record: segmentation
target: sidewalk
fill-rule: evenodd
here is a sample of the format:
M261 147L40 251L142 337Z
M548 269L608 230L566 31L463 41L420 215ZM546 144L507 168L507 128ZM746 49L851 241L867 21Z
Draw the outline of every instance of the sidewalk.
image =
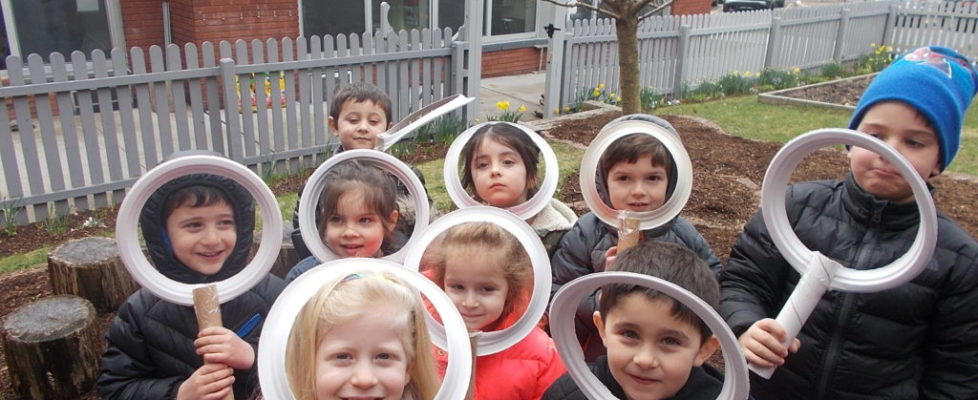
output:
M478 118L484 122L486 115L497 115L501 112L495 105L500 101L508 101L510 105L509 111L515 111L522 105L526 106L527 111L522 116L521 121L530 121L540 119L532 113L536 110L542 112L544 107L540 104L545 89L546 71L533 72L535 73L480 79L480 90L477 100L479 104Z

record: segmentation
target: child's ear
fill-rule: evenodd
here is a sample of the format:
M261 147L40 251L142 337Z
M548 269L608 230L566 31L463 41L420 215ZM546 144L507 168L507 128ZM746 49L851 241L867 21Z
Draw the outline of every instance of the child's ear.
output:
M719 341L713 334L711 337L701 345L698 353L694 361L694 365L698 367L700 366L714 354L718 350L720 346Z
M927 179L929 179L938 176L942 173L940 162L940 160L938 160L935 164L934 168L933 169L929 175Z
M393 231L394 227L395 227L399 217L399 213L396 209L390 213L388 220L389 221L389 225L392 228L388 231Z
M328 122L328 126L334 136L339 136L337 123L336 119L331 116L329 116L327 122Z
M604 322L600 313L600 311L594 311L592 316L594 324L598 331L603 343L607 347L605 335Z

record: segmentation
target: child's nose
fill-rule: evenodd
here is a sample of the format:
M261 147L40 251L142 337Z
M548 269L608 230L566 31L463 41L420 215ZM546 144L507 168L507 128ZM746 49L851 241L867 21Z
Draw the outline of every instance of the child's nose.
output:
M654 368L658 366L658 362L657 357L655 351L647 347L643 347L634 355L633 361L636 365L642 368Z
M346 225L343 229L343 236L348 237L354 237L359 235L359 231L352 225Z
M368 362L359 362L355 368L354 374L351 378L351 384L358 388L366 389L372 387L378 383L377 377L373 372Z
M201 240L204 244L213 244L219 242L219 237L218 232L216 228L211 227L209 228L205 228Z
M463 299L462 305L465 307L475 307L479 304L476 296L474 292L473 294L471 291L466 293L464 298Z

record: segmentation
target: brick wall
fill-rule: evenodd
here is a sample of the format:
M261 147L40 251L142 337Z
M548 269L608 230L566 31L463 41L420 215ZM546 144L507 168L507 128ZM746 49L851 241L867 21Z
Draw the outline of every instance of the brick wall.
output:
M546 67L546 50L533 47L524 48L497 51L493 52L484 52L482 55L482 77L490 77L523 74L541 70L541 54L543 54L543 60L542 65L544 70Z
M672 6L672 15L682 15L699 14L710 13L712 6L712 0L675 0Z
M265 40L271 38L279 39L285 37L295 38L299 35L298 3L293 0L171 0L171 23L174 43L181 44L191 42L199 44L205 41L216 43L225 40L233 42L238 39L249 41L253 39Z
M138 47L147 48L152 45L163 45L164 39L162 0L129 0L120 2L122 14L124 34L127 48Z

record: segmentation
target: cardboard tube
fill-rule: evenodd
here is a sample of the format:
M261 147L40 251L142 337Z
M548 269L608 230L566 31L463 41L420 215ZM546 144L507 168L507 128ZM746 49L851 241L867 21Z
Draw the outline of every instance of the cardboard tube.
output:
M197 320L199 331L209 327L218 327L223 326L221 317L220 304L217 294L217 289L214 284L209 285L193 289L193 296L194 308ZM222 400L234 400L233 388Z
M617 246L617 250L619 253L636 245L640 238L641 232L639 228L640 222L637 218L631 217L629 212L624 211L619 214L618 221L619 225L618 229L619 239Z

